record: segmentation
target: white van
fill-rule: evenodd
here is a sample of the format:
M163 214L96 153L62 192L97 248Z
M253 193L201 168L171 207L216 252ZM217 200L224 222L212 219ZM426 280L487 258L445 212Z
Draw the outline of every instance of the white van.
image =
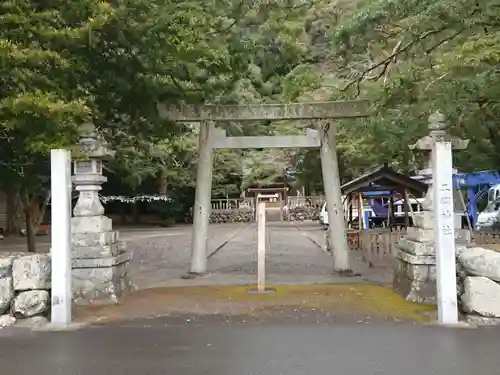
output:
M493 186L488 190L488 197L487 195L488 204L492 203L494 201L499 198L500 198L500 184Z
M328 203L324 202L321 208L319 215L319 223L325 227L329 225L329 221L327 208L327 204ZM353 208L352 212L353 218L358 216L358 210ZM372 210L369 206L365 206L364 208L364 212L370 212L373 214ZM344 214L345 216L345 212L344 210ZM345 206L344 209L345 211Z
M495 230L500 229L500 197L490 203L478 216L476 226L476 230Z
M425 198L409 198L409 202L411 209L409 207L409 214L415 213L423 211L423 207L422 206L424 199ZM400 199L394 203L394 215L397 216L404 216L405 214L405 210L404 199Z

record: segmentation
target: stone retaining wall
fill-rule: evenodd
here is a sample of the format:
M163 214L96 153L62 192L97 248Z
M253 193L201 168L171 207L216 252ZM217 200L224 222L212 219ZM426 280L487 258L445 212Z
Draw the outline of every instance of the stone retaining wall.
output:
M0 327L6 327L14 324L19 325L42 325L47 323L50 311L51 264L49 255L41 254L11 253L4 253L0 255Z
M244 222L248 222L253 221L253 214L251 209L247 208L243 208L239 209L219 210L212 210L210 218L210 223L229 223Z
M247 222L255 221L251 208L241 208L239 209L217 210L212 210L210 218L210 223L224 223ZM319 208L313 207L298 207L289 210L286 219L290 221L318 220L319 216Z
M288 220L293 221L317 220L318 221L320 208L312 207L295 207L297 208L290 209L288 213Z
M487 325L500 324L500 253L496 251L480 247L472 247L468 248L457 249L457 288L459 307L465 315L468 322L479 325Z

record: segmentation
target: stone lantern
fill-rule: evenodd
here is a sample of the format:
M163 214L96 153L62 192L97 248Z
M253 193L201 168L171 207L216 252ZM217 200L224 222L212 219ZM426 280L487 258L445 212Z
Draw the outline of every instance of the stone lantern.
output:
M414 213L412 217L414 226L408 228L405 236L398 242L396 256L396 268L392 288L407 300L420 303L432 304L436 303L436 261L434 220L435 216L433 202L432 158L433 146L437 140L445 140L451 142L453 150L462 150L466 148L469 141L447 134L444 114L436 112L429 116L428 135L421 138L413 145L409 146L411 150L422 153L424 160L424 168L419 171L429 186L423 202L423 212ZM455 236L456 242L463 245L470 242L470 232L461 229L462 216L464 212L464 205L459 191L454 191L454 203L455 211L454 216Z
M429 187L424 199L423 204L424 211L433 211L433 198L432 193L433 189L432 170L432 149L433 145L436 140L442 140L451 141L453 151L458 151L467 148L469 140L463 140L457 137L449 135L446 131L447 125L445 121L445 116L439 112L435 112L429 116L428 125L429 134L421 138L414 144L408 147L415 152L420 152L423 156L424 168L418 172L425 177L424 182L428 183ZM465 208L459 191L454 191L454 202L455 212L460 215L460 224L456 224L456 228L460 228L461 222L461 215L463 215ZM453 173L456 174L457 170L453 168ZM459 220L457 216L456 220Z
M74 175L72 179L75 186L75 190L79 192L78 200L74 208L73 213L75 217L81 217L102 216L104 213L104 209L100 201L98 192L102 189L101 185L107 181L106 177L102 175L102 169L103 161L112 159L115 155L115 151L109 150L105 144L99 140L93 124L86 124L81 127L81 137L77 146L77 151L82 156L81 160L74 161Z
M128 267L131 257L131 252L127 250L126 243L118 240L118 232L112 230L112 220L104 215L104 209L99 197L100 186L108 180L103 174L103 161L108 160L114 157L115 151L110 150L98 135L93 124L86 124L81 127L81 137L76 148L77 159L74 163L74 174L71 180L79 194L78 199L73 210L72 227L72 257L73 301L78 304L115 303L126 292L132 290L133 286L129 278Z

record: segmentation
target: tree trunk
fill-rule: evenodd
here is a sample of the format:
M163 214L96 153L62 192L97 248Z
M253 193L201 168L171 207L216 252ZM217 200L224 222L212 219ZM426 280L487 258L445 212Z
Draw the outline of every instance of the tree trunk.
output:
M31 212L28 210L25 214L26 229L27 247L29 253L36 253L36 232L37 228L34 228L32 221Z
M50 199L50 194L47 195L45 199L41 202L37 196L31 196L26 191L22 191L20 195L21 200L24 214L25 218L25 224L27 243L28 252L32 253L36 253L36 237L39 227L43 220L47 205Z
M36 230L33 225L33 213L32 209L31 200L27 192L23 191L20 196L22 204L25 221L25 225L27 244L27 248L28 252L32 253L36 253Z
M166 195L168 191L168 179L166 170L161 170L159 178L159 194L162 195Z

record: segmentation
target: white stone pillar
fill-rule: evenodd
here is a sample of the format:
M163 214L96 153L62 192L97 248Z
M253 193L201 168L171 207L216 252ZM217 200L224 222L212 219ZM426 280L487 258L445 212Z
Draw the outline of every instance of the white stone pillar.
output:
M207 121L200 122L199 138L198 142L199 158L197 170L196 187L195 200L193 208L193 222L192 245L190 272L192 274L201 274L206 271L207 261L208 230L211 211L211 191L212 179L213 157L213 149L210 137L212 123Z
M446 134L446 128L445 117L437 111L429 117L429 128L432 141L432 172L433 177L432 196L434 216L435 245L436 259L436 292L438 311L438 322L445 324L453 324L458 323L458 315L456 269L456 231L460 231L461 225L461 215L455 214L454 205L453 175L452 154L453 149L459 150L467 147L468 142Z
M440 323L449 324L458 323L457 289L456 276L455 241L455 222L453 205L452 154L451 142L437 138L433 146L433 196L434 203L435 225L436 273L438 313L438 319Z
M51 323L59 325L70 325L72 318L72 285L71 256L71 194L72 190L71 175L71 152L66 150L59 149L55 150L51 150L51 294L52 298L51 303Z
M349 262L349 251L346 233L341 193L341 189L336 146L336 134L334 124L330 123L320 130L321 138L321 146L320 151L323 179L325 193L327 204L329 226L327 230L329 231L327 238L329 237L334 258L334 269L338 272L347 273L351 273Z

